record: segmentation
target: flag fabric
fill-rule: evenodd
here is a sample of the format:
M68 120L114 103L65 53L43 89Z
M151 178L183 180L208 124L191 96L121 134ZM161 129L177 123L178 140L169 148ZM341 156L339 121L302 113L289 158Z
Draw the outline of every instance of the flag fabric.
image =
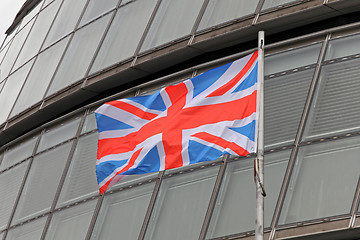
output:
M231 63L210 70L200 75L175 85L164 87L153 95L140 96L112 101L104 104L95 111L99 135L96 171L100 195L104 192L124 175L142 174L180 167L199 162L216 160L223 154L245 156L254 151L255 145L257 78L257 71L258 51Z

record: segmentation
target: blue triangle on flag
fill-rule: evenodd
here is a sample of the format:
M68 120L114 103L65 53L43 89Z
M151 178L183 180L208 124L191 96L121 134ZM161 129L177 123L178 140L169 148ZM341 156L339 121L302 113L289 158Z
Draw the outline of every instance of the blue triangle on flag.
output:
M126 173L126 175L137 174L147 174L145 173L155 172L159 171L160 167L160 157L158 151L157 146L156 146L151 149L141 161L136 168L128 170Z
M102 114L96 113L95 114L97 120L97 124L98 130L99 132L111 130L116 130L133 128L133 127L123 122L109 117Z
M160 91L157 92L151 95L138 96L129 98L128 99L138 103L146 107L146 108L160 111L164 111L166 110L166 106L160 94Z
M255 139L255 120L253 120L253 121L246 125L241 127L234 128L230 128L230 129L243 135L247 137L251 140L254 141Z
M197 76L191 79L192 82L194 87L193 92L193 97L197 96L199 94L208 88L222 76L230 66L233 63L228 63L228 64L212 69Z
M257 70L258 64L255 65L255 66L247 77L243 81L233 92L238 92L246 89L249 88L254 85L257 81Z
M190 164L196 163L199 162L209 161L218 159L218 158L224 153L216 149L205 145L200 143L193 140L190 140L188 149L189 155Z

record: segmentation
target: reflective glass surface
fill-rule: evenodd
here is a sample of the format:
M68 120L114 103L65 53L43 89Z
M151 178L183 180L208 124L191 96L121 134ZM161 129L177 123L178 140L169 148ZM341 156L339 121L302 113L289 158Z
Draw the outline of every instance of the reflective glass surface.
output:
M63 240L67 239L69 240L74 239L85 239L87 231L89 227L90 222L98 199L91 201L74 206L71 207L64 210L55 212L53 216L48 230L45 239L59 240Z
M58 203L59 207L72 202L77 201L98 193L98 187L95 173L96 159L97 150L98 134L94 132L93 134L87 135L80 138L78 142L64 183Z
M34 17L38 14L40 9L43 4L43 1L39 1L35 7L28 13L26 15L22 20L20 24L19 25L20 29L21 28L25 25Z
M309 89L314 73L314 69L303 71L297 73L265 80L264 101L265 134L264 132L265 146L268 148L274 147L282 145L292 144L294 141L302 114Z
M186 0L180 1L162 0L159 8L148 32L144 42L142 46L141 51L145 51L176 39L186 36L190 34L193 27L196 19L202 6L203 0Z
M37 103L43 99L45 92L54 73L55 69L69 39L69 36L51 47L44 51L40 53L36 60L32 69L18 98L12 111L10 116L14 116L29 107Z
M17 71L12 74L7 80L0 94L0 107L1 111L0 118L0 124L4 122L7 118L8 117L12 107L13 106L27 75L31 65L32 65L32 60L25 65Z
M324 143L315 144L301 147L298 154L282 210L279 222L280 224L296 222L345 214L349 214L354 196L359 177L360 161L359 162L360 150L360 137L347 138L347 139L331 141Z
M33 22L33 19L31 22L24 27L21 31L16 34L10 45L7 53L1 64L1 70L0 81L4 80L8 75L21 48L29 32L31 26Z
M49 89L46 96L48 96L61 89L85 77L86 70L87 70L91 61L95 51L99 44L101 38L110 19L110 13L100 19L86 26L75 32L73 39L72 39L68 48L52 81Z
M355 36L351 36L332 40L330 40L328 46L325 58L325 60L331 60L329 59L339 58L343 57L360 53L360 43L359 45L360 39L360 35L353 35Z
M198 30L200 30L214 26L222 23L242 17L247 15L254 14L258 3L258 1L238 0L210 0L207 6L204 14L198 27Z
M186 239L198 239L208 206L219 168L219 166L213 167L163 179L161 186L152 215L146 235L145 239L171 239L175 240Z
M3 230L6 226L9 220L10 215L13 209L14 205L16 199L27 167L29 162L29 160L11 169L0 174L0 190L3 194L0 194L0 230Z
M77 131L81 118L79 117L76 118L57 125L56 127L48 129L46 131L41 137L37 152L41 152L41 151L51 147L62 142L74 137Z
M274 73L278 73L284 71L301 67L316 63L318 59L320 53L321 47L321 43L316 44L277 54L272 55L265 57L264 75L269 75Z
M105 0L107 1L101 0L90 0L90 1L87 7L86 8L84 15L83 15L79 26L81 26L94 19L100 16L106 12L116 7L116 6L119 1L120 0Z
M60 5L61 1L57 0L41 11L35 21L34 25L31 30L22 50L19 55L13 68L16 69L28 60L37 54L42 44L51 24Z
M88 114L85 119L81 133L84 133L97 129L95 114L96 113L92 112Z
M13 224L15 224L41 214L50 209L52 203L66 162L73 142L69 142L59 147L38 155L34 157L29 174L26 181L20 200L15 213Z
M142 186L138 186L128 190L105 196L91 239L116 239L120 236L124 239L136 239L138 238L149 203L155 183L151 183Z
M323 66L320 75L319 81L308 120L307 121L304 135L305 139L328 136L356 131L360 128L360 83L359 85L360 78L359 59L349 61L341 62L334 64Z
M149 20L157 1L155 0L137 0L119 8L103 43L90 72L92 73L112 65L128 58L134 55L137 46Z
M241 159L241 160L229 163L222 184L217 200L208 231L207 239L254 230L255 224L256 203L255 199L256 191L255 193L253 159ZM265 177L264 182L266 190L268 194L264 200L264 216L264 227L269 227L270 225L284 175L290 155L290 150L265 155L264 162L264 166Z
M37 136L23 141L19 144L14 146L12 146L4 153L3 158L1 162L0 169L0 171L5 169L31 156L34 150L35 145L38 137Z
M34 221L33 221L12 229L10 229L6 238L8 240L37 240L41 239L41 235L43 231L46 221L47 217L43 217L39 219Z
M263 6L262 5L262 10L266 10L266 9L278 6L289 3L298 1L296 0L265 0Z
M47 36L44 44L43 49L47 47L51 44L63 37L67 34L74 30L75 27L86 2L87 1L82 1L64 0L57 15L48 35Z

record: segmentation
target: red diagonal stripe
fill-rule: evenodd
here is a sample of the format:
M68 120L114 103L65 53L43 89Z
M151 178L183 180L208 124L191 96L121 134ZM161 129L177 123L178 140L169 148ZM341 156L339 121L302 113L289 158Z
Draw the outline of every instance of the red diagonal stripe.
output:
M234 78L224 85L208 95L207 97L211 97L220 96L227 92L228 91L237 84L240 79L246 74L253 64L254 63L258 56L258 51L255 51L245 66Z
M215 144L225 149L228 148L235 152L236 153L240 156L245 156L249 154L249 152L240 146L232 142L227 141L222 138L216 136L205 132L200 132L193 135L191 136L207 141L207 142Z
M146 112L128 103L127 103L120 101L113 101L108 103L109 104L113 106L128 112L137 116L141 118L146 120L150 120L158 116L157 114L151 113Z
M138 150L132 155L132 156L129 161L129 162L126 167L125 167L120 171L115 174L117 175L115 175L110 179L100 188L99 189L100 194L104 193L111 182L115 176L124 172L130 169L134 164L142 149L142 148Z

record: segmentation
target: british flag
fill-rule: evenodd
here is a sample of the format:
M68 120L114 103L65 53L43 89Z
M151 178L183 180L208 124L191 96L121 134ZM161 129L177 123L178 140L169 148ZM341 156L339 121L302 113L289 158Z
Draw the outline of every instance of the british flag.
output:
M149 95L117 100L106 103L99 108L95 112L99 134L98 150L96 170L100 194L104 193L107 189L117 181L121 175L142 174L180 167L195 163L217 159L223 154L245 156L254 151L255 145L257 78L257 71L258 51L231 63L210 70L198 76L175 85L165 87L154 94Z

